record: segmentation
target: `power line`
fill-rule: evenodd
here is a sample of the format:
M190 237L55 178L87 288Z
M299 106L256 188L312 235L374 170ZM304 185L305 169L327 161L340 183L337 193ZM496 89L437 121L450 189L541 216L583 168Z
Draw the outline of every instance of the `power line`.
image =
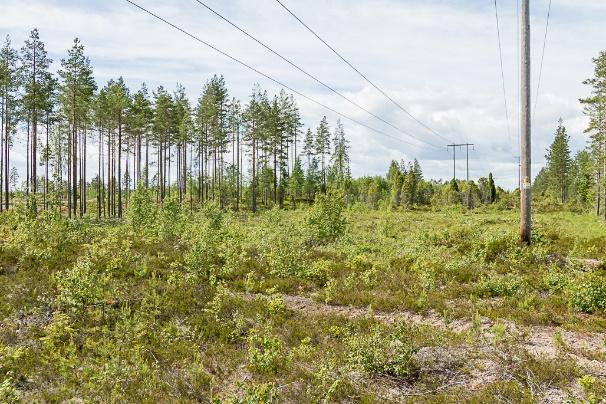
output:
M503 59L502 48L499 19L497 0L494 0L495 14L496 23L498 40L498 45L500 61L503 96L505 108L505 112L507 125L508 137L510 144L512 140L510 125L510 121L508 105L506 93L506 89Z
M367 82L389 100L411 118L430 132L444 140L450 142L450 140L446 138L417 118L391 97L383 90L365 75L343 56L329 44L318 34L305 23L298 16L279 0L275 1L281 6L302 25L328 48L345 63Z
M273 54L316 82L340 97L373 117L405 135L416 140L427 144L433 147L439 147L430 143L418 138L406 131L394 125L380 116L377 115L343 94L305 70L248 32L200 0L194 0L199 4L230 25L260 45Z
M123 0L159 20L200 43L210 48L231 60L247 68L271 81L280 86L285 88L294 93L340 116L341 117L357 124L381 135L392 138L404 143L417 147L418 145L411 143L365 124L318 101L298 91L252 66L225 52L176 25L138 4L130 0Z
M545 28L544 41L542 50L542 54L539 73L535 103L533 113L532 123L534 124L539 98L539 94L541 83L543 67L543 63L544 61L547 38L549 26L550 16L551 12L552 0L549 0L549 4L548 9Z

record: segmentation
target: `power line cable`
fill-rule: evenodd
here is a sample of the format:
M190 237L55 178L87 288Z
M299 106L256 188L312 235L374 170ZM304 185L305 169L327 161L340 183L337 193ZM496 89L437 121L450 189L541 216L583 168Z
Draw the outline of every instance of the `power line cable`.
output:
M267 50L287 63L291 66L332 92L356 107L389 126L403 134L414 139L435 147L437 146L416 137L410 133L398 127L364 107L355 101L343 94L305 70L278 52L273 49L268 45L257 38L212 8L201 0L194 0L200 5L205 8L224 21L263 47Z
M332 112L341 117L357 124L381 135L392 138L412 146L418 147L418 145L409 142L363 123L320 102L298 91L252 66L225 52L176 25L138 4L130 0L124 0L142 11L152 16L158 20L170 26L176 30L186 35L200 43L212 49L231 60L247 68L271 81L280 86L285 88L294 93Z
M429 131L435 135L448 142L453 142L446 138L413 115L365 75L343 56L333 47L329 44L318 34L305 23L298 16L279 0L275 1L281 6L302 25L328 48L345 63L367 82L389 100L412 119Z
M495 14L496 23L498 40L498 46L499 52L501 73L502 85L503 96L505 108L505 112L507 125L508 138L510 143L512 142L510 123L509 111L506 93L506 89L503 60L501 39L499 18L497 0L494 0Z
M543 66L545 54L548 33L550 18L552 4L552 0L549 1L544 37L544 41L542 51L542 55L541 59L537 89L534 108L533 113L532 123L534 127L534 124L539 99L539 95L542 77Z

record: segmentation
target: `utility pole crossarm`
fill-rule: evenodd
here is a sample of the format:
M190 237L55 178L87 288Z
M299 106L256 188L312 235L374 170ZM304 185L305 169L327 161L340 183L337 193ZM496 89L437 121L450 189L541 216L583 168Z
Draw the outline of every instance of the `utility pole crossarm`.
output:
M447 150L453 149L453 179L456 180L456 148L462 149L464 147L466 148L467 170L467 176L466 178L468 182L469 180L469 150L470 146L474 151L475 149L475 145L470 143L462 143L458 144L451 144L447 145Z

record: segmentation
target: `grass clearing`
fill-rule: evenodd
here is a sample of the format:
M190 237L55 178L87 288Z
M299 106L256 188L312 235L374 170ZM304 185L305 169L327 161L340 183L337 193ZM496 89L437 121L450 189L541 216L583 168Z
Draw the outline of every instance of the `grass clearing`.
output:
M309 210L267 212L256 216L226 213L211 207L194 215L180 214L156 227L138 227L133 220L122 223L69 222L56 216L20 217L16 211L1 215L0 269L0 393L4 401L60 401L101 397L109 401L134 402L167 401L298 402L339 401L482 402L488 397L501 397L501 401L534 402L546 397L588 399L602 392L606 298L600 289L605 275L600 265L586 266L583 259L602 260L606 255L606 235L601 222L589 216L558 213L538 215L534 244L529 250L519 246L515 235L517 222L515 213L480 210L469 213L454 211L343 211L347 231L327 238L309 226L326 226Z

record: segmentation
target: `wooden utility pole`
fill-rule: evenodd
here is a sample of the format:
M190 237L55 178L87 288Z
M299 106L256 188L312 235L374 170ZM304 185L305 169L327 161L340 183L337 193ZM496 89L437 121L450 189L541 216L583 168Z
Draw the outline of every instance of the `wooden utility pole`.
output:
M521 130L520 157L521 156L520 170L522 181L522 185L520 191L520 238L522 243L529 245L531 241L531 107L530 102L531 98L530 81L531 77L530 42L530 9L529 4L530 0L521 0L521 87L520 91L521 101L521 120L520 124Z

